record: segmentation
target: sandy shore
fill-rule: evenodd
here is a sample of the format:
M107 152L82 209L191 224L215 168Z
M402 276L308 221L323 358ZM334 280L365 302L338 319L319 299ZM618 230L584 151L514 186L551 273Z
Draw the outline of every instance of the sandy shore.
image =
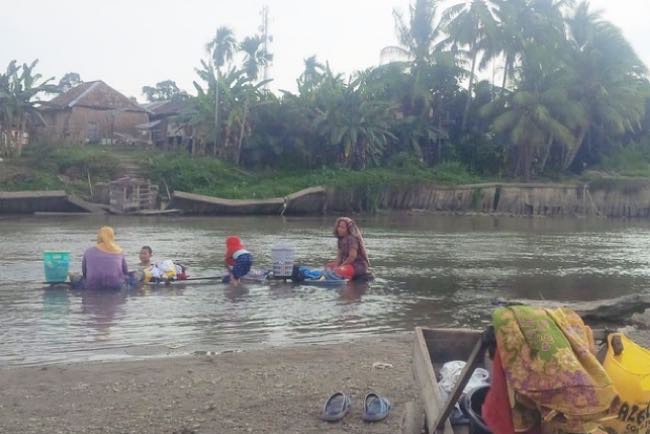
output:
M412 334L407 334L349 344L313 346L146 361L78 364L0 369L0 432L5 433L268 433L363 433L394 434L399 432L400 415L404 403L415 396L411 368ZM330 424L320 421L318 416L325 399L333 392L339 390L349 393L352 399L353 411L342 423ZM360 419L363 396L371 389L386 396L392 401L393 409L387 421L367 425ZM375 361L393 365L383 369L372 368Z
M411 368L412 333L343 344L274 349L216 355L123 362L70 364L41 367L0 368L0 433L241 433L361 433L394 434L399 432L400 418L404 403L416 397ZM340 423L330 424L320 421L318 416L325 399L334 391L344 391L352 397L353 412ZM373 424L365 424L360 418L363 397L371 389L391 399L393 409L387 420ZM640 344L650 347L650 332L628 329L628 334ZM391 365L380 369L372 366L377 362Z

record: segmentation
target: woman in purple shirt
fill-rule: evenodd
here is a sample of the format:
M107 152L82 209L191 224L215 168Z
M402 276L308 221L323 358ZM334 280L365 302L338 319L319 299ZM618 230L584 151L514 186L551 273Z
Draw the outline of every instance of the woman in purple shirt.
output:
M97 235L97 245L86 250L83 256L82 265L82 271L85 289L95 290L100 289L120 289L125 288L128 271L126 261L122 250L114 241L114 232L112 228L105 226L100 229Z

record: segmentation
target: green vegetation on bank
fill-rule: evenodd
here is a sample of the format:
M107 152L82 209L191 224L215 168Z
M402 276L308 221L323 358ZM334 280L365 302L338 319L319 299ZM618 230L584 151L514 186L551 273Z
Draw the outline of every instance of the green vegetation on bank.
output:
M55 190L62 189L85 197L89 195L88 177L94 183L108 181L119 175L134 174L147 177L160 184L163 192L165 183L169 189L234 199L243 198L263 198L284 196L302 189L318 185L337 188L378 190L389 187L410 185L426 182L445 184L461 184L481 182L486 180L470 173L459 163L451 162L431 168L406 158L395 159L390 167L372 168L361 172L343 168L324 168L310 170L282 169L268 169L249 172L213 158L195 158L183 155L130 149L113 150L99 146L49 146L29 148L21 158L0 163L0 191L36 190Z
M406 163L398 166L367 169L363 171L356 171L343 168L324 168L308 170L267 170L250 174L215 159L195 159L187 157L176 158L170 155L161 155L150 160L150 172L152 179L164 181L173 189L226 198L263 198L284 196L308 187L321 186L348 189L364 189L379 190L391 187L412 185L425 182L433 182L443 184L457 184L481 182L481 178L469 173L459 164L446 163L432 169L413 163Z
M405 154L398 155L385 166L358 171L345 168L324 167L312 169L270 169L245 170L217 159L193 157L182 154L154 152L133 148L117 148L102 146L36 146L28 148L21 158L0 162L0 191L43 190L63 190L88 198L90 193L89 183L105 182L122 175L133 174L150 178L161 186L161 192L165 192L165 185L172 191L176 190L235 199L281 197L308 187L321 186L351 190L360 190L370 194L387 188L430 183L445 185L460 185L495 181L516 182L520 180L480 176L472 173L461 162L446 162L431 168ZM638 144L626 148L607 158L597 168L578 177L549 177L541 180L551 182L589 182L593 187L632 190L647 186L650 181L650 144Z

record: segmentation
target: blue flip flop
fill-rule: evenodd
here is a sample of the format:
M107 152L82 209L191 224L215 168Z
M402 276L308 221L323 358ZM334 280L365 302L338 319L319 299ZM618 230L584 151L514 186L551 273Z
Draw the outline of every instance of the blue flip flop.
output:
M367 422L376 422L385 419L389 414L391 406L389 400L372 392L367 394L364 400L364 406L362 415L362 419Z
M326 402L321 413L321 419L330 422L336 422L341 420L349 413L351 406L351 401L348 396L341 392L337 392L330 396Z

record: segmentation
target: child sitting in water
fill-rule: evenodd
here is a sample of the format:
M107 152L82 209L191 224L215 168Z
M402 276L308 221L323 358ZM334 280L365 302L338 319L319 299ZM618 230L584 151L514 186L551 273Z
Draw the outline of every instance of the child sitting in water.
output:
M229 272L229 276L226 277L225 281L228 281L236 287L239 283L241 278L250 272L253 261L251 253L246 250L239 237L235 236L230 236L226 238L226 243L225 262Z
M187 268L183 265L170 260L165 260L160 263L152 263L151 258L153 254L151 246L143 246L139 253L140 264L139 265L144 273L144 279L145 283L152 282L167 282L175 280L186 280L188 277L186 272Z
M143 246L140 251L139 253L139 257L140 261L139 267L143 269L151 267L153 265L151 262L151 258L153 255L152 248L149 246Z

